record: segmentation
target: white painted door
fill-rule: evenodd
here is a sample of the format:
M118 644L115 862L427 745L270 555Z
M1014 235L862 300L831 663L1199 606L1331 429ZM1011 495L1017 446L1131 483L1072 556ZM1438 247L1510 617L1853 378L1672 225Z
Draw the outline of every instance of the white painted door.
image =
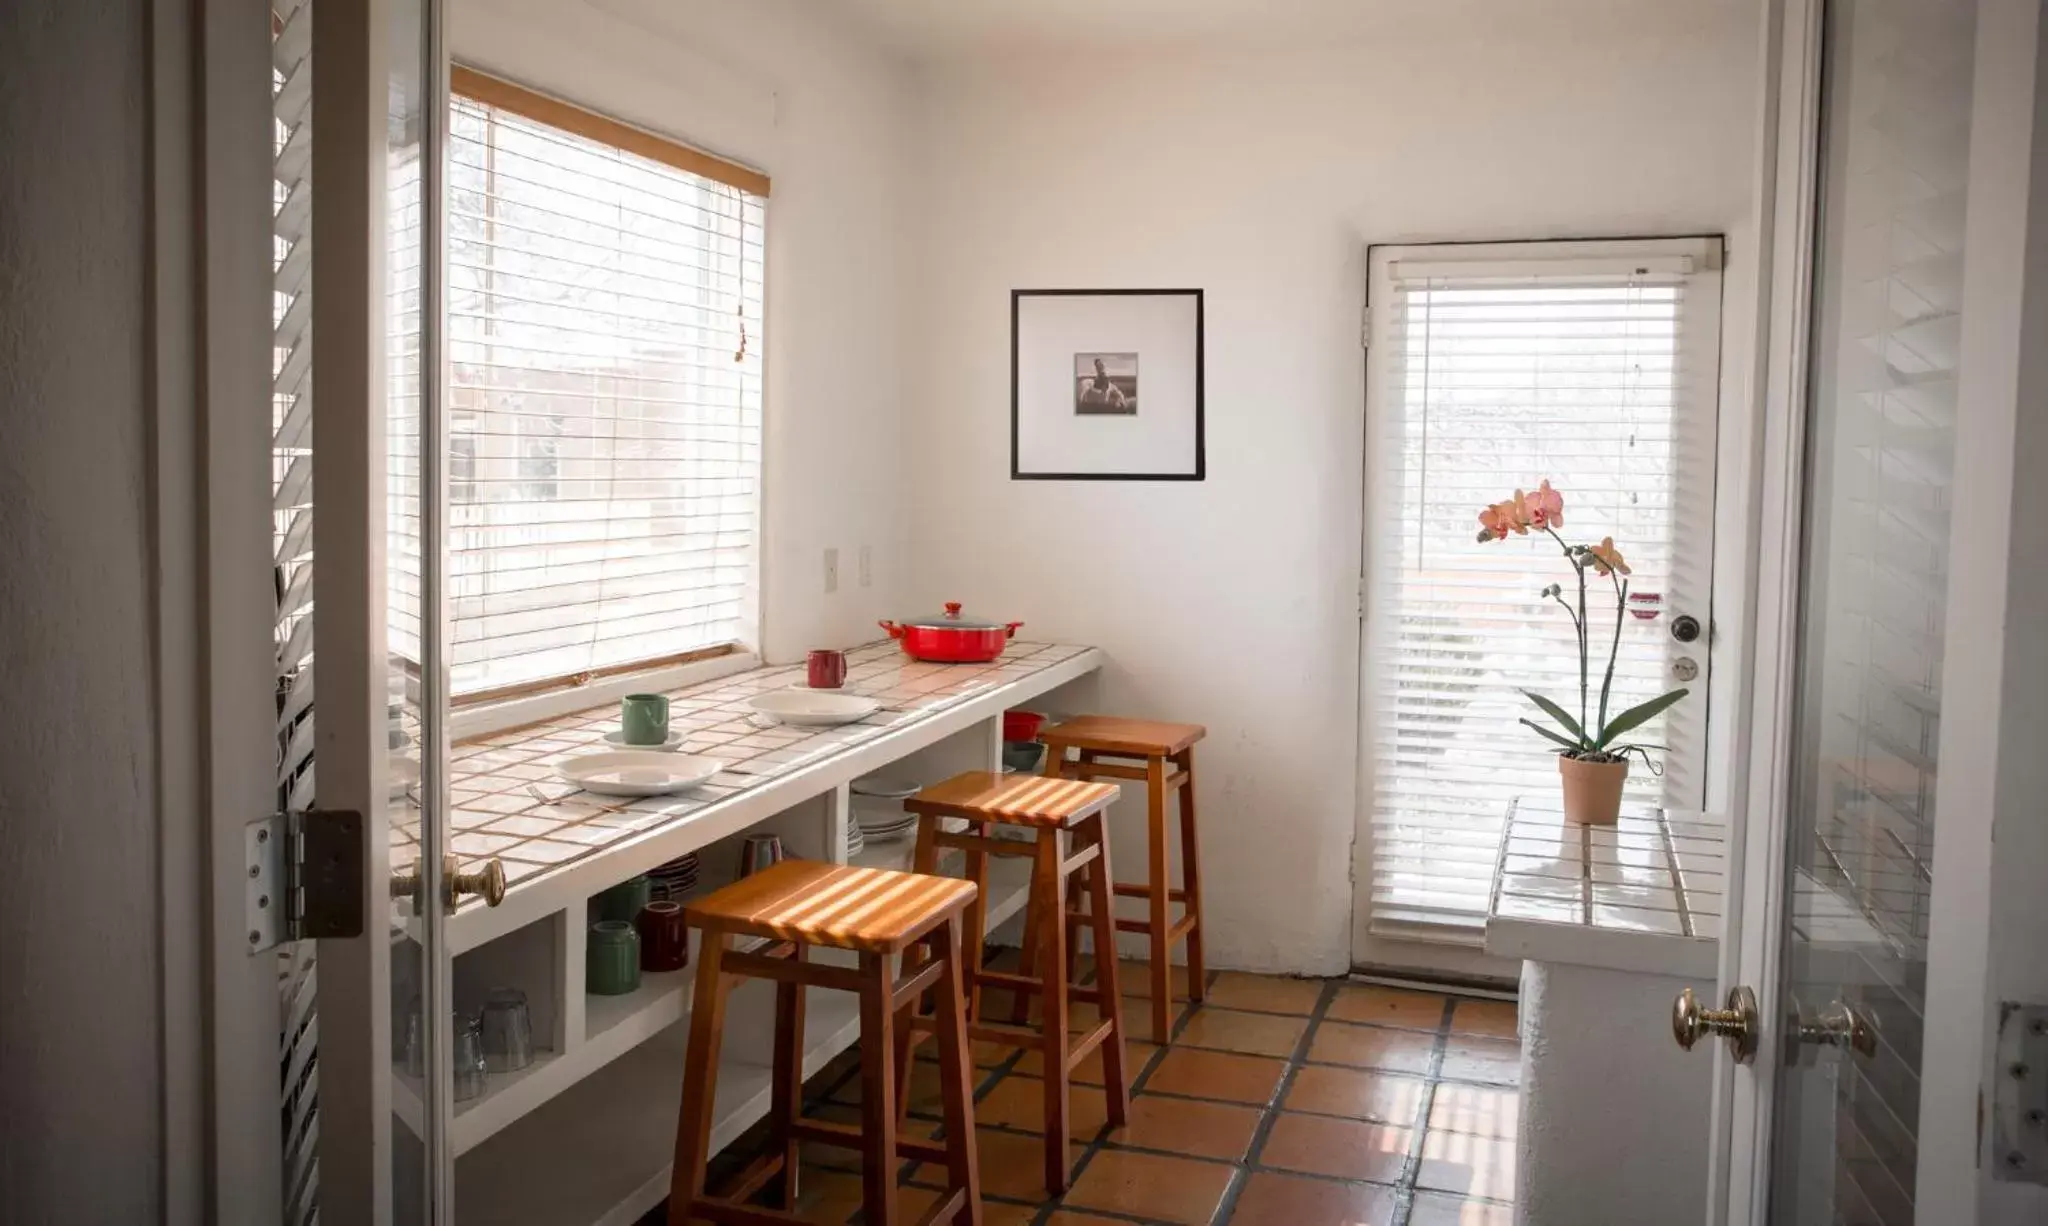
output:
M1764 214L1774 235L1768 288L1765 440L1760 456L1761 569L1750 699L1749 781L1735 828L1747 830L1724 945L1720 1028L1735 1032L1714 1053L1721 1069L1715 1223L1868 1226L2040 1219L1980 1217L1977 1192L1993 1107L1977 1100L1989 1042L1984 995L1989 926L1970 931L1969 915L1986 916L1991 824L1983 776L1997 771L2002 602L2008 558L2003 548L2014 470L2012 373L2023 339L2012 253L2026 248L2041 12L2031 0L1784 0L1770 6L1776 88L1766 118Z
M1623 739L1653 747L1633 762L1627 796L1633 804L1702 808L1715 614L1712 605L1723 243L1712 237L1375 247L1370 254L1361 832L1353 961L1471 970L1456 947L1480 944L1501 823L1510 803L1553 803L1559 790L1555 745L1521 719L1563 732L1523 691L1542 693L1588 731L1669 690L1689 691L1677 705ZM1503 539L1477 540L1482 509L1542 482L1560 493L1562 519ZM1575 567L1563 549L1606 541L1620 550L1629 574ZM1578 622L1583 612L1591 667L1582 671Z
M452 1222L448 1133L459 1085L457 1028L442 921L455 874L446 819L447 691L439 581L443 570L438 543L445 485L441 428L440 160L447 106L440 0L301 0L280 5L277 30L279 150L278 374L279 592L305 594L281 608L280 646L287 692L307 700L287 740L294 806L360 812L367 828L365 936L318 942L309 966L317 982L308 1018L317 1029L317 1187L305 1202L325 1225ZM310 64L310 89L288 69Z

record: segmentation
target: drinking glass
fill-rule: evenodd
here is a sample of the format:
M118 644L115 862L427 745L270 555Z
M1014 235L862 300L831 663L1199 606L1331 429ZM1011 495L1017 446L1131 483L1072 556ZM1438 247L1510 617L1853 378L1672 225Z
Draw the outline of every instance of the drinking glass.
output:
M477 1098L486 1091L486 1066L479 1017L459 1015L455 1018L453 1098L458 1102Z
M498 1073L517 1071L531 1065L533 1058L533 1041L530 1013L525 993L515 988L500 987L490 991L481 1016L481 1029L484 1059L488 1071Z

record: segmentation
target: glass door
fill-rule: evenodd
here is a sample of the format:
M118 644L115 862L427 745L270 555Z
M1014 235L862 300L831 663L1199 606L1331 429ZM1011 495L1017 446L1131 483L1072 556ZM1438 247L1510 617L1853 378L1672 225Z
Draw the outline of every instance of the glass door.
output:
M1817 242L1813 291L1796 681L1778 1015L1797 1019L1800 1041L1775 1090L1770 1222L1902 1226L1912 1223L1940 717L1972 96L1976 6L1966 0L1835 0L1824 11Z
M502 870L454 859L447 815L447 677L441 583L445 492L440 203L448 89L439 0L398 0L368 5L301 0L273 23L281 48L310 56L312 85L279 84L279 225L296 233L277 270L301 275L280 320L303 304L311 333L295 395L276 415L311 420L292 440L307 479L294 488L311 529L287 534L308 588L309 650L300 669L314 727L305 799L320 808L361 813L366 831L367 935L317 945L317 1193L307 1199L323 1223L445 1223L453 1220L448 1136L455 1103L481 1081L480 1035L455 1010L444 917L468 893L502 894Z
M1764 522L1744 880L1728 934L1734 976L1722 1012L1674 1015L1682 1036L1704 1029L1730 1039L1718 1058L1733 1061L1727 1186L1729 1222L1814 1226L1907 1226L1914 1221L1934 853L1964 298L1963 275L1975 83L1976 5L1968 0L1791 0L1783 9L1776 227L1763 488Z

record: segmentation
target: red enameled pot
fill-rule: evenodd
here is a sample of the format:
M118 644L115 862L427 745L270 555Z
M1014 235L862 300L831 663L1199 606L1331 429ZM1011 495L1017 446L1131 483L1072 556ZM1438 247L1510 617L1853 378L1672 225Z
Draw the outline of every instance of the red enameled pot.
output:
M950 663L991 661L999 657L1022 622L1000 624L963 616L960 602L948 602L942 615L896 622L884 620L878 624L898 641L906 655L921 661Z

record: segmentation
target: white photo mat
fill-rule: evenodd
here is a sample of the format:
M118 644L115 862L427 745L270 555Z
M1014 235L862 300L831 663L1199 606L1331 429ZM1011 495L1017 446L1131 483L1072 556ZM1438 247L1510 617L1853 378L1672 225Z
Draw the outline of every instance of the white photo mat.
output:
M1012 479L1204 480L1202 290L1017 290L1013 291L1012 346Z

